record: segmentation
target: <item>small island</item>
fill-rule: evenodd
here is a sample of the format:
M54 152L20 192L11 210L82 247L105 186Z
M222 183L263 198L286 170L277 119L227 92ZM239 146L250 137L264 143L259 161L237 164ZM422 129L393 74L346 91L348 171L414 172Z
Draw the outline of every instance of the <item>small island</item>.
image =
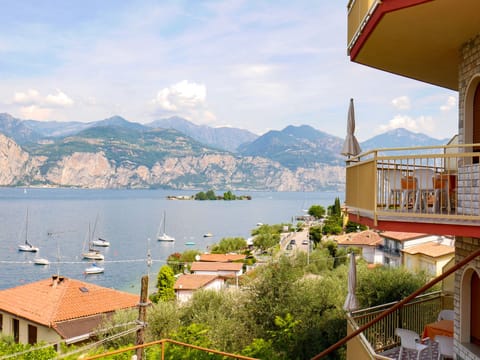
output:
M253 198L249 195L238 195L240 196L234 194L230 191L224 192L223 196L214 194L216 193L212 190L207 190L209 191L203 192L204 191L199 192L192 196L176 196L172 195L166 197L169 200L228 200L250 200Z

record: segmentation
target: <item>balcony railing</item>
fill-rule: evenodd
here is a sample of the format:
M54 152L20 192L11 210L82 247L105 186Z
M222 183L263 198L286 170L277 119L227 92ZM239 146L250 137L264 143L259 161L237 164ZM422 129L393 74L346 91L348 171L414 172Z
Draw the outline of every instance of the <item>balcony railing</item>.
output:
M394 347L399 346L399 340L394 334L396 327L413 330L422 335L424 326L437 320L438 313L442 308L442 301L441 292L434 292L419 296L402 307L393 312L362 332L363 340L368 342L370 348L377 354ZM387 309L392 307L395 303L390 303L377 306L352 312L349 314L351 326L360 327L369 322Z
M471 149L480 149L480 144L470 144L468 145L451 145L434 147L399 148L374 150L349 159L346 172L346 204L348 211L371 218L375 222L380 219L387 219L395 221L408 221L409 217L421 222L440 223L454 222L458 224L472 225L480 219L480 152L475 152Z

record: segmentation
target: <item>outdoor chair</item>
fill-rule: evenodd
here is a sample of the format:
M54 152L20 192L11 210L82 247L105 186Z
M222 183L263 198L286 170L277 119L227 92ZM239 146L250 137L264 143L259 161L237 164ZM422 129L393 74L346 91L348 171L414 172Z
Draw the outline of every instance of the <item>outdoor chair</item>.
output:
M385 171L385 175L386 189L385 193L386 197L386 209L389 209L392 204L394 208L403 200L403 191L401 183L402 175L402 171L400 170L391 169Z
M453 337L451 337L440 335L435 336L435 340L438 344L438 360L447 358L452 358L453 360Z
M401 346L400 344L399 359L402 359L402 354L404 350L409 352L416 351L417 353L417 360L419 360L422 350L428 349L428 345L420 344L420 336L415 332L411 330L400 328L395 328L395 334L400 338Z
M428 210L428 200L430 195L435 195L434 182L435 173L433 169L423 168L415 169L414 168L413 175L417 180L417 189L415 202L414 206L414 210L417 211L422 210L422 206L426 213Z
M437 321L444 320L454 320L454 316L455 314L453 310L443 309L445 310L441 310L438 315Z

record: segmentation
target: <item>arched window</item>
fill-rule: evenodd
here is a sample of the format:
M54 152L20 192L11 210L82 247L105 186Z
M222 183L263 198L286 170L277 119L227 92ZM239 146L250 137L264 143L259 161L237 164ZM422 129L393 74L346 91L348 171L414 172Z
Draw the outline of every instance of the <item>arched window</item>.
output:
M480 143L480 83L476 88L474 97L473 102L473 124L472 139L473 143ZM475 152L480 152L480 147L477 146L473 148L474 153ZM478 163L480 158L476 157L473 159L473 163Z
M473 271L471 278L470 285L471 289L470 298L470 342L480 346L480 279L477 273Z

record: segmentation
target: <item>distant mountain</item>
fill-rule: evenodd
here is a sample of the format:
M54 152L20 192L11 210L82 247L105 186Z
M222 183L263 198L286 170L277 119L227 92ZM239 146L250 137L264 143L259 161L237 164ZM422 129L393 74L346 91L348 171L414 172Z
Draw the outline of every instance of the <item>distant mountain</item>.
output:
M6 113L0 113L0 132L9 137L15 140L19 145L29 142L34 141L38 141L43 135L34 129L30 127L22 120L15 118L10 115Z
M254 141L258 136L251 132L246 130L234 128L224 127L215 128L204 125L197 125L187 120L180 117L171 117L169 118L156 120L146 125L151 127L170 128L175 129L201 142L211 146L230 151L235 152L240 145L245 143Z
M280 131L270 131L260 137L251 143L245 144L239 147L239 153L244 156L258 156L267 158L278 162L284 166L292 170L310 167L315 164L344 165L344 157L340 154L343 143L343 139L336 137L315 129L307 125L300 126L289 126Z
M117 115L103 120L88 123L88 127L104 127L113 126L127 130L142 131L150 130L148 129L150 128L139 123L127 121L127 120Z
M360 146L363 152L374 149L388 148L405 147L428 146L446 145L450 139L445 139L441 140L432 138L424 134L418 133L414 133L408 130L401 128L391 130L379 135L361 143Z

